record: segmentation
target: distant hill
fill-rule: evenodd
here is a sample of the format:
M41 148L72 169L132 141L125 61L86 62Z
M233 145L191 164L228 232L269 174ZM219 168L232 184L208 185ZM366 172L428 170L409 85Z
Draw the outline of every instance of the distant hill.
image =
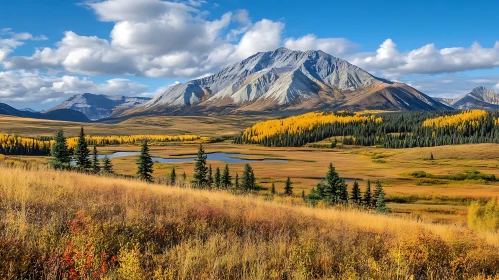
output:
M149 101L152 98L140 97L112 96L97 94L86 93L82 94L74 95L59 105L47 110L46 112L62 109L69 109L81 112L87 116L90 120L96 120L109 117L113 115L118 115L126 110Z
M446 105L450 106L455 109L476 109L495 110L499 110L499 94L492 90L481 86L473 89L471 92L460 98L451 99L441 98L437 98L437 100Z
M73 110L65 109L61 109L55 110L48 112L34 112L16 109L4 103L0 103L0 115L5 115L21 117L30 118L42 119L55 120L65 121L80 122L90 122L90 119L86 117L83 113Z
M258 53L213 75L172 86L146 103L125 111L123 115L138 114L210 114L233 113L299 111L310 111L322 109L339 109L360 110L369 109L392 110L437 110L450 108L406 84L388 81L374 76L358 67L321 51L294 51L281 48L274 51Z

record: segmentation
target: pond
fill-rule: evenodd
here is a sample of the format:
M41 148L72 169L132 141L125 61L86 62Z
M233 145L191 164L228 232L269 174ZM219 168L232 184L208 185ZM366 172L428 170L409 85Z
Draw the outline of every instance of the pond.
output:
M270 158L258 159L251 159L237 158L243 156L251 156L237 153L229 153L217 152L213 153L206 154L208 160L224 161L224 162L233 164L253 162L289 162L285 159L274 159ZM184 155L187 157L177 158L172 158L152 157L153 161L161 163L175 163L194 162L197 156L192 154L190 155ZM115 152L106 156L111 159L113 158L133 156L138 156L141 152ZM105 155L98 155L99 160L100 159L104 158Z

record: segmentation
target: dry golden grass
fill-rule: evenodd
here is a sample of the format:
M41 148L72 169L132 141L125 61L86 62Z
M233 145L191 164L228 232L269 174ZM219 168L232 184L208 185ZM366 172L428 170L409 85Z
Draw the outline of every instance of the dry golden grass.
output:
M75 173L0 167L0 278L53 278L161 279L344 279L395 279L464 279L468 278L481 279L496 279L499 272L499 234L475 232L459 226L439 225L349 210L311 208L264 200L260 197L238 196L225 193L168 187L121 179L90 176Z
M59 128L63 128L67 136L74 136L78 135L79 129L83 126L87 134L94 135L121 135L140 134L173 135L192 134L204 136L232 136L239 135L241 131L257 122L271 118L273 116L216 116L212 117L196 116L175 116L153 117L140 117L132 118L116 124L98 123L82 123L58 121L34 119L6 116L0 115L0 133L7 134L14 134L27 137L48 136L53 136Z

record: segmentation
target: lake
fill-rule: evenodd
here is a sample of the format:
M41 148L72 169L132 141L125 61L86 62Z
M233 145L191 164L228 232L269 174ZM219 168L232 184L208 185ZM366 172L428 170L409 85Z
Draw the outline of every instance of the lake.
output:
M224 161L224 162L233 164L253 162L289 162L285 159L279 159L265 158L261 160L255 159L250 159L236 158L242 156L252 156L248 155L236 153L229 153L218 152L206 154L208 160ZM161 163L175 163L194 162L196 158L196 155L184 155L187 157L177 158L172 158L152 157L153 161ZM115 152L106 156L111 159L113 158L133 156L138 156L141 152ZM98 155L99 160L100 159L104 158L105 155Z

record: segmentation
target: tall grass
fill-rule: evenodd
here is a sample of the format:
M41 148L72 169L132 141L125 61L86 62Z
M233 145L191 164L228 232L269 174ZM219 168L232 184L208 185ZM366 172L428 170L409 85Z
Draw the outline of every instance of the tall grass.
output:
M314 279L318 278L339 279L355 278L370 279L406 279L412 276L416 279L485 279L499 275L499 235L492 233L480 233L456 226L429 224L350 210L309 208L220 192L213 192L155 185L136 181L46 170L0 167L0 279L14 279L37 278L56 279L64 278L153 279Z

